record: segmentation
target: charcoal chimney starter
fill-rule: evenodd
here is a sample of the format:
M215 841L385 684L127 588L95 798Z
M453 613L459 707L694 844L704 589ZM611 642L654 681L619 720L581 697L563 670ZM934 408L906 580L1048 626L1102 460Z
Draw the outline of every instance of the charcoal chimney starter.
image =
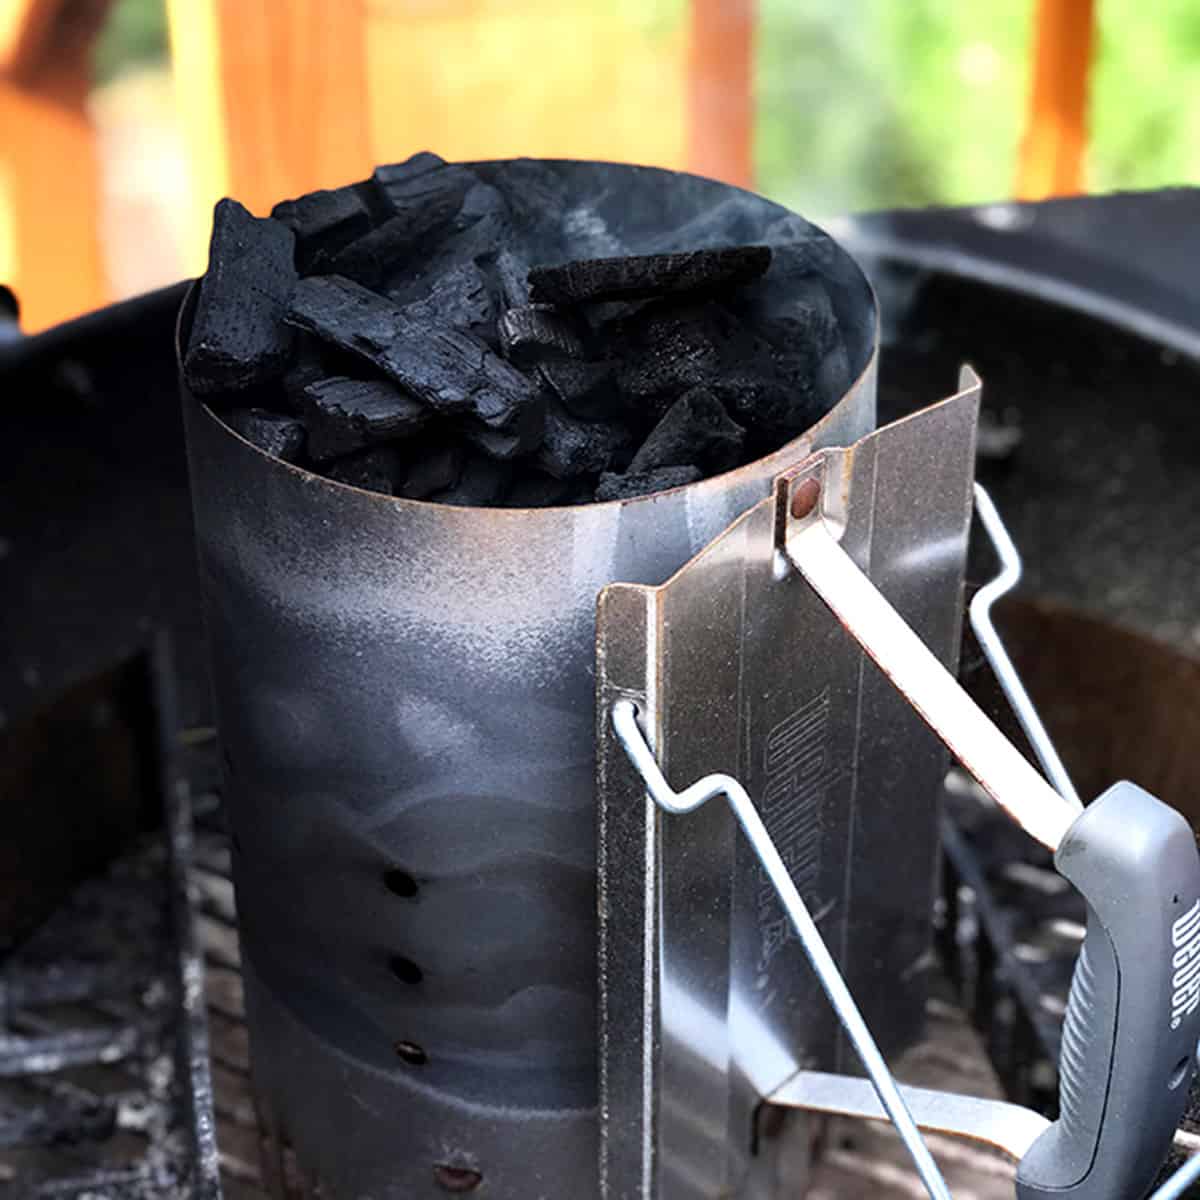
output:
M631 499L537 509L460 507L384 496L332 481L262 453L183 387L197 539L223 751L257 1096L268 1137L293 1153L303 1195L381 1200L472 1192L506 1200L598 1196L595 723L594 668L597 594L611 582L660 584L771 490L774 478L816 448L849 445L874 428L876 312L870 288L850 257L815 227L767 200L712 181L656 169L593 163L556 163L577 208L605 222L630 253L738 244L807 244L809 269L768 284L781 312L815 286L828 293L839 324L852 383L810 431L755 462L682 487ZM472 165L501 189L521 162ZM181 313L182 343L194 308L194 294Z

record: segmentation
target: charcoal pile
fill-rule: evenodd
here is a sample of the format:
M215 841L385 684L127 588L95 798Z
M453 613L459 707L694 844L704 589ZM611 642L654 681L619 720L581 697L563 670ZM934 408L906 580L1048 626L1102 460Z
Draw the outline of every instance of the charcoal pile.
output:
M215 211L208 272L201 282L183 362L186 385L243 437L271 455L345 484L400 497L461 505L548 506L630 498L696 481L769 454L810 426L834 404L851 381L848 357L830 297L821 285L823 243L806 224L759 200L774 222L748 221L743 213L658 231L621 230L620 210L588 203L561 164L529 160L467 166L423 152L352 186L279 203L268 218L255 218L233 200L222 200Z

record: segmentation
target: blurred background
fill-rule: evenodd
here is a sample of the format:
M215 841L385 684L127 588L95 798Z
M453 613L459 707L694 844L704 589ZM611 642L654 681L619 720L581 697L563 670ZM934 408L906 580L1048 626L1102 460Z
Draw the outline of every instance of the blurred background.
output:
M279 198L361 177L373 166L429 147L448 158L530 155L609 158L691 169L750 186L811 216L913 205L962 204L1185 183L1200 169L1200 7L1188 0L980 0L484 0L0 0L0 280L18 293L26 332L203 269L211 204L227 193L263 213Z

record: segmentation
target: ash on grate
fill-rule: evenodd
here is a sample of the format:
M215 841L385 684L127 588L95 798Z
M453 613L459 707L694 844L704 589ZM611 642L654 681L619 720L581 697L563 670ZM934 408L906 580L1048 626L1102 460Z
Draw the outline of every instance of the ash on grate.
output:
M450 164L425 151L351 186L282 202L262 220L227 198L216 207L208 271L201 283L183 366L186 384L244 438L269 454L349 485L397 496L451 504L535 507L637 497L725 472L781 447L827 413L849 384L848 358L828 293L820 284L827 246L765 204L731 198L676 228L622 238L620 212L603 215L554 163Z

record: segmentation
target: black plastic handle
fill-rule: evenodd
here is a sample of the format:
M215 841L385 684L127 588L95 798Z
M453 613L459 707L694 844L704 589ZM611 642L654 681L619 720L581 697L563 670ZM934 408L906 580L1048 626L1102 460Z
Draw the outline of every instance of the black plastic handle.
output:
M1088 902L1087 930L1070 990L1060 1054L1060 1117L1027 1152L1016 1174L1020 1200L1135 1200L1148 1190L1166 1154L1186 1103L1200 1036L1200 860L1191 828L1177 812L1132 783L1121 781L1092 803L1068 830L1054 857L1059 872L1074 884Z

